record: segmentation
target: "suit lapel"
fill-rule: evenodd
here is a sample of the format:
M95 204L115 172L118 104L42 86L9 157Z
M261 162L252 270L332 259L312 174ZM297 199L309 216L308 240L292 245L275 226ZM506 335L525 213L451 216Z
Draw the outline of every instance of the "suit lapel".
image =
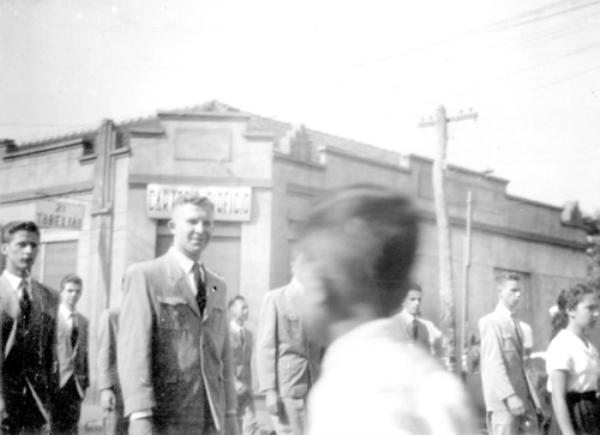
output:
M215 275L211 273L208 269L204 268L205 273L206 289L206 295L207 301L206 306L204 311L203 320L206 321L210 315L215 305L219 292L223 292L222 284L216 279Z
M169 280L170 285L176 295L182 297L187 303L195 314L196 316L200 317L200 312L194 294L194 290L190 288L185 272L177 262L173 255L167 254L164 256L166 273Z

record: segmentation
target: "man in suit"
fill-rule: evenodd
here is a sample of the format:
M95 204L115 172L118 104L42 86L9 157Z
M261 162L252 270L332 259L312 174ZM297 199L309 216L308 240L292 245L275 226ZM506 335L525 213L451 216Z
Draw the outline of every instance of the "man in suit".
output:
M266 393L266 406L277 433L300 435L304 433L306 416L306 398L311 387L317 378L321 353L318 347L313 341L308 339L300 320L298 309L300 302L304 296L303 288L294 276L288 285L267 292L264 298L259 321L259 330L257 340L257 372L260 389ZM296 269L296 261L291 268Z
M117 372L117 339L120 308L109 308L104 311L100 319L99 341L97 358L98 362L98 389L100 393L100 401L104 414L104 427L106 435L125 435L127 432L128 422L124 415L124 411L123 398Z
M522 289L519 276L515 274L507 274L501 278L498 288L499 301L495 310L479 320L479 326L481 338L481 369L482 383L487 414L487 424L490 435L519 434L524 426L537 430L538 422L536 410L540 406L538 398L525 370L524 360L525 354L524 337L516 313L520 300Z
M32 278L30 272L38 252L40 233L35 223L27 221L14 221L6 224L2 230L2 239L1 250L6 259L6 268L0 278L0 303L2 326L2 393L5 405L2 423L3 433L12 434L26 433L30 434L42 433L50 420L49 412L51 395L57 387L55 335L59 295Z
M118 336L118 371L125 404L125 413L129 418L129 433L134 434L166 433L171 434L201 433L206 434L237 434L237 407L230 349L225 282L200 263L201 254L209 243L213 226L214 206L207 198L194 195L181 195L173 202L171 219L168 224L173 237L173 245L165 255L154 260L130 265L124 277L124 289Z
M400 312L396 316L398 320L402 325L405 330L407 335L412 342L434 355L435 350L434 345L434 338L430 336L430 327L425 323L421 317L420 309L423 295L422 289L417 283L411 283L408 287L408 291L402 304Z
M253 336L250 330L246 328L245 323L248 317L248 305L244 297L240 295L236 295L229 302L229 311L231 316L230 329L230 340L232 351L233 368L235 377L235 387L237 395L238 409L238 417L239 425L245 435L254 435L258 433L258 425L256 420L252 379L252 368Z
M59 378L59 389L54 395L52 402L52 432L59 434L77 434L82 402L89 383L88 356L88 320L76 310L76 306L81 296L83 283L81 278L74 274L68 274L61 280L60 289L60 296L61 302L58 309L57 330L57 347Z

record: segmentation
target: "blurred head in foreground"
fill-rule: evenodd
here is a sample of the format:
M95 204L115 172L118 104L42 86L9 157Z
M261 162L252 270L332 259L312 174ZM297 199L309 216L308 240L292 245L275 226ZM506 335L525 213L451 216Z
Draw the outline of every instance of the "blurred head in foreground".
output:
M405 196L386 188L373 185L358 185L345 188L328 195L311 210L300 230L297 248L296 276L305 288L305 303L302 309L303 322L312 334L325 345L357 326L368 321L388 316L396 311L406 296L408 278L417 245L418 232L417 215L409 199Z

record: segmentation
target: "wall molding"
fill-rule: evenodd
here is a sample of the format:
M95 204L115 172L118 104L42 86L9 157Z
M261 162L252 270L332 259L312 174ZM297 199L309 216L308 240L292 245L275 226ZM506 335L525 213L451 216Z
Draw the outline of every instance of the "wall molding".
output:
M5 204L22 202L41 199L45 199L53 197L59 197L73 194L89 192L93 190L95 184L93 180L76 183L72 183L56 186L44 188L26 190L0 195L0 204Z

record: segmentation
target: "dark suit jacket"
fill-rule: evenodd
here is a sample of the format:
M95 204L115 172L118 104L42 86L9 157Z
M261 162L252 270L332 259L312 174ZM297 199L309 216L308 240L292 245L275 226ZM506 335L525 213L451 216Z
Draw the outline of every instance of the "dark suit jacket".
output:
M81 313L75 313L78 330L78 337L74 349L71 345L71 338L70 331L62 327L57 322L57 349L59 373L59 380L63 378L66 374L72 374L82 391L81 392L85 391L89 385L88 345L88 340L89 322Z
M431 354L431 342L428 328L419 318L415 318L411 315L406 312L402 311L395 316L402 325L407 336L409 341L414 342L413 319L417 320L416 321L417 329L417 335L416 344L420 345L424 349Z
M16 306L11 295L14 291L5 277L0 275L0 299L2 342L1 352L4 357L2 368L2 390L7 407L10 411L11 403L18 403L23 394L23 389L26 384L26 377L32 385L40 399L48 411L51 394L57 389L58 383L56 348L56 320L59 298L56 292L33 280L31 286L32 306L27 340L21 340L13 331L16 327L19 311L18 300ZM20 363L21 359L28 362L24 368Z
M193 291L188 283L185 273L172 253L168 253L159 258L148 262L134 264L125 272L124 291L118 337L118 371L124 398L126 415L139 411L152 409L155 420L165 424L194 424L194 418L203 414L202 399L204 385L212 416L218 431L225 427L226 415L235 426L237 404L232 371L228 321L226 309L226 287L224 282L210 271L206 270L207 301L203 316L201 316Z
M293 281L286 286L267 292L264 299L260 316L256 347L257 357L257 370L259 385L262 391L274 389L282 396L296 398L305 398L318 375L321 356L321 351L318 346L309 340L301 323L298 311L302 291L298 284Z
M240 392L237 387L235 391L239 394L252 393L252 376L251 365L253 349L253 334L246 328L244 328L244 340L242 341L239 331L231 326L230 331L230 340L232 351L232 357L234 373L236 381L239 383L239 387L244 389Z

